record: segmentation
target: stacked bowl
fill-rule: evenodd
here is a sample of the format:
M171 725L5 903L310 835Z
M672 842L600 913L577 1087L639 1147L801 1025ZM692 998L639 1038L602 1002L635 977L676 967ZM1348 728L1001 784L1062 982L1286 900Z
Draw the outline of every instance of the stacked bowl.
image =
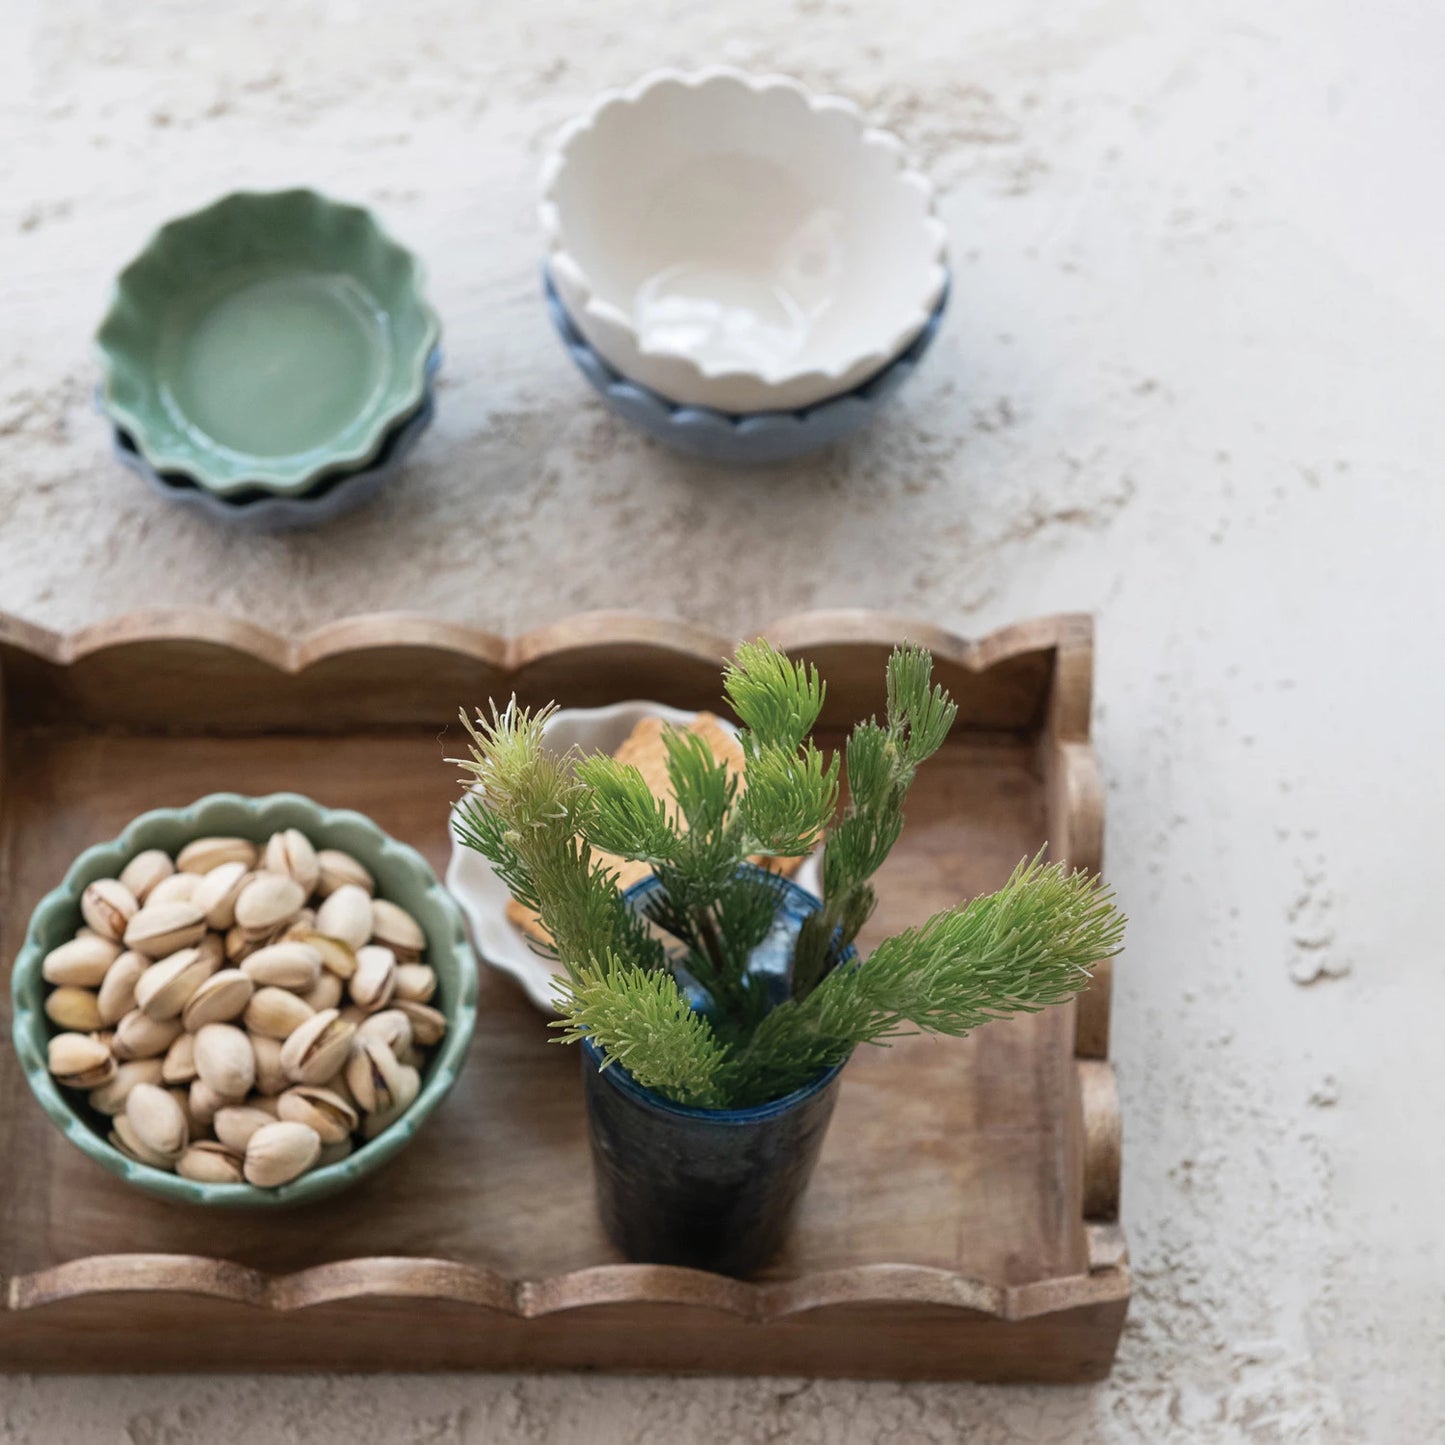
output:
M102 369L99 404L113 426L116 454L167 498L223 521L260 531L286 530L325 521L374 498L431 420L440 327L422 293L420 264L366 210L299 189L270 193L238 192L163 226L120 275L97 339Z
M554 324L584 375L615 411L668 444L718 461L780 461L836 440L864 424L916 365L937 329L947 297L946 239L928 180L908 164L900 141L875 127L847 100L813 95L793 80L715 68L692 74L655 72L625 91L609 92L564 130L544 169L541 219L548 247L544 284Z

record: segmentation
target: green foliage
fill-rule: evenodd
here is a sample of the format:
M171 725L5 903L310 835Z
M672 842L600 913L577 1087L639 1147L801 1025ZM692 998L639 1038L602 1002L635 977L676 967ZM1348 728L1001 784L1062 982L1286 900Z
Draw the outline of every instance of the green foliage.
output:
M725 694L742 722L743 786L694 733L665 732L675 807L654 800L640 771L605 757L549 756L541 740L550 709L534 715L516 705L467 721L472 756L461 764L474 787L459 811L458 837L486 856L515 896L540 914L565 970L562 1041L591 1040L647 1087L686 1105L742 1107L782 1096L847 1058L856 1046L919 1030L961 1035L989 1019L1064 1002L1087 980L1089 965L1118 951L1125 922L1098 881L1036 859L1021 864L1000 892L962 904L882 943L865 962L839 963L875 907L871 880L902 832L905 799L920 766L944 743L957 708L932 678L932 660L922 648L899 647L888 660L886 718L858 723L845 746L849 803L836 821L842 759L825 757L808 736L823 706L824 688L815 671L757 642L743 645L725 672ZM750 855L798 856L811 850L831 821L823 865L823 907L807 919L795 939L786 1000L773 1007L748 962L773 929L784 885L773 876L741 866ZM639 917L625 905L593 849L648 863L658 880ZM704 988L710 1000L706 1016L693 1010L678 981L683 976Z

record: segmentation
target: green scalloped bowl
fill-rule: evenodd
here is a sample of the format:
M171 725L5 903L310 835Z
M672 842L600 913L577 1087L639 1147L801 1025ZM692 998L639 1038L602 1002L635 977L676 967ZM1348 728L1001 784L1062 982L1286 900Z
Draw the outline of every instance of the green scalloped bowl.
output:
M420 263L387 235L369 211L300 189L273 193L237 192L162 226L120 275L96 339L103 370L101 402L109 417L129 433L155 471L186 473L202 486L223 496L256 486L281 495L297 495L333 473L360 469L373 461L391 427L419 407L427 391L426 362L440 335L438 318L422 296Z
M478 988L477 966L459 909L419 852L394 840L360 813L328 809L300 795L283 793L256 798L214 793L183 809L161 809L141 815L115 840L89 848L74 861L60 886L45 896L35 910L12 974L13 1040L30 1087L52 1121L73 1144L112 1173L152 1195L184 1203L245 1208L285 1207L323 1199L352 1185L401 1151L451 1088L466 1057L475 1024ZM133 1161L105 1141L103 1117L61 1092L46 1069L47 1041L53 1031L42 1009L46 990L40 967L47 951L70 938L80 925L79 899L86 885L99 878L116 876L127 861L143 849L158 847L173 853L193 837L237 834L262 843L272 832L298 827L320 847L339 848L354 855L372 871L380 894L400 904L417 919L428 939L428 960L438 976L437 1005L449 1020L447 1034L428 1062L419 1096L404 1117L342 1161L314 1170L279 1188L264 1189L245 1184L203 1184Z

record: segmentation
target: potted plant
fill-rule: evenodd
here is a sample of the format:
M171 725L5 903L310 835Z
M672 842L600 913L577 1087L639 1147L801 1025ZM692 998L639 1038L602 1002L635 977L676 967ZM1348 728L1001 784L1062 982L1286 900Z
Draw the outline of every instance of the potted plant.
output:
M944 743L957 707L932 680L932 658L922 648L898 648L888 661L886 717L857 723L840 755L826 756L810 736L825 696L817 671L759 642L742 645L725 671L725 695L741 724L744 771L736 777L694 736L676 729L666 737L674 805L656 798L639 772L604 755L551 755L540 738L550 708L535 714L512 703L468 720L471 757L460 761L472 788L457 812L457 836L486 857L520 902L539 913L566 974L556 1027L581 1049L599 1205L609 1235L627 1258L746 1274L778 1249L812 1169L835 1101L840 1070L856 1047L920 1030L960 1036L991 1019L1065 1002L1089 979L1088 966L1120 948L1124 920L1097 879L1036 859L1022 862L1002 890L964 902L881 943L861 962L852 947L876 902L871 880L902 832L905 800L920 766ZM746 861L753 856L795 857L813 849L826 831L821 899ZM621 896L593 850L647 862L653 875Z

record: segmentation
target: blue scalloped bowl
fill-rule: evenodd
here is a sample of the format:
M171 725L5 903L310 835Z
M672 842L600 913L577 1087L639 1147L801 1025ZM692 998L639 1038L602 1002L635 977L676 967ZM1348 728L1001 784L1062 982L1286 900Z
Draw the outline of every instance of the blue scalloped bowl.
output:
M620 374L591 347L573 323L544 266L543 277L547 308L561 339L584 377L614 413L673 449L708 460L734 464L771 464L795 458L847 438L869 423L886 400L910 377L936 336L948 302L948 286L919 334L905 351L859 387L801 410L732 414L700 407L679 405Z
M211 794L186 808L156 810L137 817L117 839L87 849L73 862L62 883L37 905L12 973L13 1040L29 1085L47 1114L71 1143L109 1171L147 1193L176 1202L244 1208L284 1207L323 1199L354 1184L402 1151L451 1088L465 1059L475 1025L478 989L477 967L461 913L419 852L391 838L360 812L328 809L298 794L282 793L254 799L232 794ZM47 1069L47 1041L53 1031L42 1009L47 988L40 970L46 952L73 936L80 923L79 898L90 881L117 875L128 860L143 849L158 847L174 853L190 839L210 835L246 836L258 842L287 827L298 827L318 846L344 849L364 863L376 879L379 894L398 903L415 917L427 936L427 959L439 979L435 1005L447 1016L448 1032L427 1063L419 1097L401 1119L345 1159L314 1170L279 1188L194 1182L132 1160L106 1142L107 1121L56 1085Z

